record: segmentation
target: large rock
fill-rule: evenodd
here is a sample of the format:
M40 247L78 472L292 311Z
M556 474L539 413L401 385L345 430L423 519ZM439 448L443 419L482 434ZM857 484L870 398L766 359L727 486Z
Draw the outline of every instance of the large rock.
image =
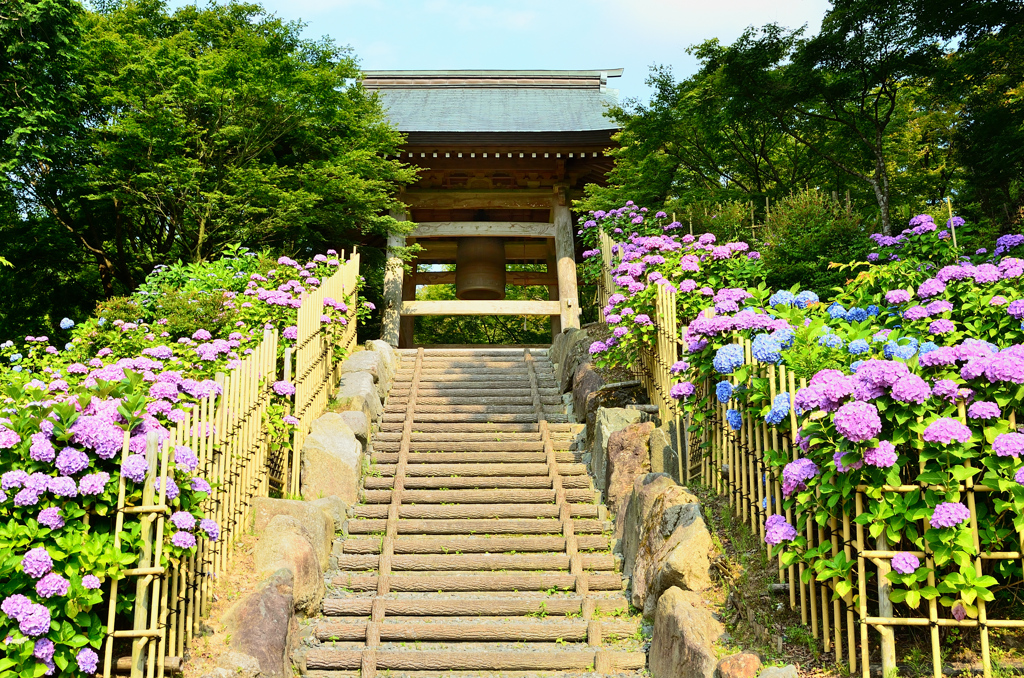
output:
M347 514L348 506L341 498L335 495L334 495L310 501L309 503L325 512L333 521L335 533L344 531L344 525L347 521Z
M258 536L266 530L267 526L275 516L284 515L296 518L306 529L320 562L321 568L326 569L329 564L329 558L334 537L335 525L333 517L319 507L310 502L260 497L256 497L253 504L254 528Z
M655 473L667 473L682 484L683 479L678 478L679 470L678 459L676 454L674 440L669 427L663 426L654 429L651 434L649 444L651 467L651 471Z
M548 353L549 359L555 367L555 376L562 388L562 392L566 391L569 382L578 363L578 354L574 350L578 344L587 340L589 335L584 331L573 327L562 331L553 341Z
M716 620L697 594L671 587L658 600L649 655L649 669L653 678L713 678L717 662L712 645L725 633L722 624Z
M623 560L623 573L631 578L631 603L648 617L653 616L659 595L672 586L692 591L702 591L711 585L709 556L712 542L701 515L697 498L664 474L649 474L636 479L625 510L619 514L616 523L616 533Z
M357 351L339 365L340 374L364 372L372 376L376 389L378 397L383 400L387 393L389 388L387 371L381 354L373 351Z
M366 350L380 354L385 368L388 385L392 382L396 374L400 364L400 357L397 351L386 342L379 340L370 340L366 342Z
M799 674L795 665L788 665L781 667L769 667L760 672L759 678L798 678Z
M368 445L370 437L370 427L369 422L365 414L361 411L344 411L338 413L349 427L358 440L361 442L364 448Z
M625 428L631 424L638 422L641 417L641 411L621 408L599 408L595 413L594 432L590 448L591 458L591 470L597 486L602 491L606 489L607 471L606 472L609 440L612 434Z
M361 469L363 447L345 421L344 417L337 413L326 413L313 422L310 433L305 439L301 453L300 492L307 501L333 495L337 496L350 505L358 500L358 483Z
M572 388L573 398L573 410L577 422L585 422L588 402L599 388L604 385L604 380L596 370L591 362L587 361L581 364L575 369Z
M229 647L239 653L253 657L258 661L261 676L267 678L284 678L293 676L288 656L294 632L297 626L293 616L293 584L292 573L285 568L276 572L254 592L245 597L230 610L225 619L230 639Z
M758 654L750 651L743 652L731 655L720 660L717 666L717 678L757 678L758 672L761 668L762 664L762 660Z
M230 671L230 675L240 678L258 678L262 672L259 660L252 656L244 653L232 650L222 654L218 659L217 664L217 668Z
M325 584L319 556L314 547L310 533L297 518L283 514L272 517L257 540L254 549L254 564L258 578L266 577L282 569L288 570L292 576L292 595L295 608L311 615L317 613L325 591Z
M654 430L654 424L650 422L632 424L621 430L611 433L608 440L605 486L606 490L606 501L613 514L617 514L623 507L625 501L632 490L634 481L638 475L646 475L651 469L648 451L648 442Z
M382 411L381 400L373 376L368 372L350 372L342 374L338 383L338 388L333 406L336 411L362 411L370 422L376 420Z

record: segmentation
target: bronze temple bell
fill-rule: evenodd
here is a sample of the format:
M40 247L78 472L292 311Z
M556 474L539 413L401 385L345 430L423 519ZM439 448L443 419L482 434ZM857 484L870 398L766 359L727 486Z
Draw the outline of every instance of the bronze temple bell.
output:
M455 276L456 284L456 297L461 300L501 300L505 299L506 275L504 239L496 237L464 237L458 239Z

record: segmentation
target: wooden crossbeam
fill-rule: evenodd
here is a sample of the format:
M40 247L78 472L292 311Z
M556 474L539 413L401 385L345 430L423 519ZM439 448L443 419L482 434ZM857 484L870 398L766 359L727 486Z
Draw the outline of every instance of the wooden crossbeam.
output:
M559 301L530 301L512 300L490 301L446 300L435 300L433 301L404 301L401 306L401 315L420 316L430 315L439 316L462 315L519 315L542 316L560 315L561 305Z
M557 285L557 274L539 271L507 271L506 276L506 284L515 286L550 285ZM415 274L415 285L428 285L455 284L455 271L437 271L435 272L419 272Z
M555 236L555 223L531 222L487 222L465 221L450 221L448 222L419 222L417 228L410 235L414 237L453 237L476 236L509 237L524 237L547 238Z

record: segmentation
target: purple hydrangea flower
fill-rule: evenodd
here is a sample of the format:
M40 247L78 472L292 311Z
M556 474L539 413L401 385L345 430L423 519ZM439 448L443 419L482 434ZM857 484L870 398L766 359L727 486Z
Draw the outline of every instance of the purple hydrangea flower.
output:
M925 281L920 285L917 291L918 296L924 299L938 295L945 291L946 285L940 279L933 278Z
M905 552L898 552L893 557L891 561L892 569L897 573L905 575L913 574L920 566L920 561L915 555Z
M693 383L689 381L682 381L684 382L679 382L673 385L670 391L670 395L674 400L691 396L695 393L695 387Z
M14 505L18 507L33 506L38 503L40 494L39 492L30 488L24 488L15 495L14 501Z
M125 462L121 467L121 472L123 476L136 483L143 483L149 470L149 465L145 457L140 454L133 454L128 456Z
M1007 456L1018 457L1024 454L1024 434L1013 432L996 435L992 445L993 449L997 456L1003 457Z
M99 472L87 475L82 477L79 482L79 492L83 495L94 496L102 494L106 486L110 479L110 475L105 472Z
M42 510L37 516L37 522L53 530L59 529L63 527L65 523L61 513L61 509L57 507L52 507Z
M76 662L80 671L88 675L96 675L98 667L98 656L96 652L90 648L83 648L76 654Z
M874 467L883 469L892 467L896 462L898 458L894 445L888 441L879 441L878 446L869 449L865 451L863 458L864 463Z
M20 435L16 432L7 428L0 424L0 449L10 449L20 443L21 439Z
M57 457L55 464L59 472L63 475L72 475L81 471L87 468L89 464L89 460L88 455L81 451L74 448L68 447L61 451Z
M36 640L34 645L33 656L38 659L48 662L52 660L55 649L55 645L53 641L47 638L41 638Z
M122 450L124 435L124 431L101 416L92 416L88 415L79 417L71 427L73 442L94 450L101 459L111 459Z
M765 525L765 530L766 534L764 539L767 544L773 545L777 545L784 541L790 541L796 538L797 534L796 529L786 521L784 517L780 515L772 515L767 518Z
M32 603L27 597L21 594L14 594L9 596L0 604L0 608L6 615L15 620L19 620L28 610Z
M175 500L180 494L180 489L172 478L167 478L166 498L169 500ZM161 484L161 478L155 478L154 487L154 491L159 495Z
M929 326L929 331L931 334L940 335L949 333L955 331L955 325L951 320L945 319L939 319L932 322Z
M856 455L838 449L833 455L833 459L837 471L841 473L862 468L864 462L861 460L852 461L849 465L844 464L843 461L844 457L852 457Z
M22 487L29 477L28 473L23 470L19 469L6 472L2 475L2 479L0 479L0 488L7 490L16 489Z
M30 456L33 460L43 462L52 462L55 456L55 450L49 437L45 432L40 431L31 435L31 439Z
M929 442L945 444L950 444L954 441L961 443L966 443L970 441L972 434L970 428L955 419L947 417L943 417L935 420L926 428L922 435L923 440Z
M917 375L908 373L897 380L892 386L891 395L896 401L906 403L915 403L922 404L930 398L932 394L931 390L926 381Z
M934 510L930 522L932 526L942 528L952 528L970 519L970 510L960 502L944 502L938 504Z
M199 463L198 458L191 448L181 445L175 447L174 461L176 466L180 469L190 473L196 469Z
M783 472L783 494L787 498L796 491L800 491L806 488L806 482L817 476L819 472L817 465L809 459L803 458L799 458L785 465Z
M999 418L1001 413L997 403L989 401L976 401L970 405L967 411L967 416L972 419L977 419L986 420Z
M211 487L205 479L197 477L193 477L190 482L191 489L195 492L201 492L209 494L211 491Z
M607 346L604 342L600 341L596 341L591 344L589 348L589 352L592 356L603 352L607 350Z
M1014 480L1020 485L1024 486L1024 465L1023 467L1018 468L1014 476Z
M183 531L179 531L172 536L171 543L178 548L189 549L196 546L196 541L195 536L188 532Z
M211 519L206 518L201 520L199 524L201 530L203 530L211 541L216 541L219 536L219 526L217 522Z
M180 530L192 531L196 525L196 519L190 512L184 511L177 511L171 515L170 522L173 524Z
M37 604L29 604L19 619L19 629L26 636L34 638L43 635L49 631L51 618L48 608L43 605Z
M282 419L283 423L291 425L299 425L300 423L299 419L291 415L285 415Z
M838 432L849 440L856 442L872 439L881 432L882 426L877 407L870 403L855 401L841 406L832 418Z
M25 573L31 577L37 579L48 573L52 570L53 564L52 558L44 547L37 547L28 551L22 559L22 568Z
M1019 300L1012 301L1007 308L1007 313L1011 316L1017 319L1024 319L1024 299L1017 299Z
M84 588L91 590L95 590L101 587L101 583L99 578L94 575L85 575L82 579L82 584Z
M894 304L905 303L911 299L911 292L903 289L897 289L886 292L885 296L887 303Z
M43 598L50 598L54 596L66 596L70 587L69 581L60 575L52 572L39 579L36 583L36 590L39 596Z

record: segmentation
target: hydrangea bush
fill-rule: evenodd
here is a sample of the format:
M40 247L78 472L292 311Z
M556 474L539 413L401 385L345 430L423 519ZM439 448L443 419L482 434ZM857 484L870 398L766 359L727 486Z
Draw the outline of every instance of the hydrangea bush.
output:
M137 521L126 520L119 549L114 547L113 522L121 479L126 483L126 505L139 505L150 468L145 455L147 435L154 434L162 444L201 399L221 393L214 374L235 369L262 342L264 330L280 330L282 351L296 339L296 311L304 297L342 264L332 250L303 264L283 256L274 262L239 249L211 266L213 282L200 265L157 270L124 309L141 309L138 317L107 317L102 306L100 314L77 324L69 318L60 323L71 339L59 347L44 336L0 343L0 616L0 637L3 641L0 676L95 674L105 629L109 583L139 559L140 537ZM180 444L172 449L166 491L170 540L164 547L164 563L188 556L202 540L217 541L221 527L203 512L203 503L213 489L193 450ZM189 284L181 275L197 277L229 319L219 332L201 326L170 333L168 319L161 316L160 295ZM296 419L282 415L295 386L279 380L271 389L276 399L265 424L273 436L271 446L286 447ZM325 299L321 321L331 331L348 323L356 299ZM130 611L133 593L122 586L118 593L118 611ZM127 435L128 455L121 458ZM198 435L214 435L212 428Z
M1024 437L1010 416L1024 399L1024 261L1013 256L1024 236L1003 236L990 254L962 255L929 216L918 216L898 238L877 237L871 265L846 290L824 303L813 291L769 290L759 283L762 271L746 243L716 243L713 236L678 236L671 224L648 236L624 224L646 225L643 211L629 204L626 209L591 215L581 231L603 227L615 236L615 288L605 312L613 338L590 346L597 362L606 365L632 364L642 343L652 347L657 320L653 308L653 285L671 285L676 289L684 359L672 369L679 379L672 391L699 431L721 404L726 404L726 425L738 431L749 416L789 437L801 454L794 462L787 452L766 450L766 462L783 484L784 504L772 507L765 538L785 563L806 562L805 578L838 579L837 594L850 600L855 560L831 553L831 544L807 544L808 520L825 527L831 517L854 514L856 487L866 487L865 511L857 518L873 539L883 535L898 554L892 561L893 601L917 608L923 600L936 599L956 617L977 616L977 600L992 600L997 582L1022 575L1020 561L994 560L986 574L974 569L978 554L972 530L976 525L982 551L1017 551L1024 522ZM807 385L772 397L764 371L768 365L784 365ZM976 495L972 514L965 491L968 481L992 489ZM884 486L925 485L925 491L890 492ZM750 340L754 361L748 362L740 341ZM911 552L931 552L933 569ZM795 509L795 526L781 517L786 509ZM926 585L931 568L936 574L935 586ZM965 226L954 216L950 226Z

